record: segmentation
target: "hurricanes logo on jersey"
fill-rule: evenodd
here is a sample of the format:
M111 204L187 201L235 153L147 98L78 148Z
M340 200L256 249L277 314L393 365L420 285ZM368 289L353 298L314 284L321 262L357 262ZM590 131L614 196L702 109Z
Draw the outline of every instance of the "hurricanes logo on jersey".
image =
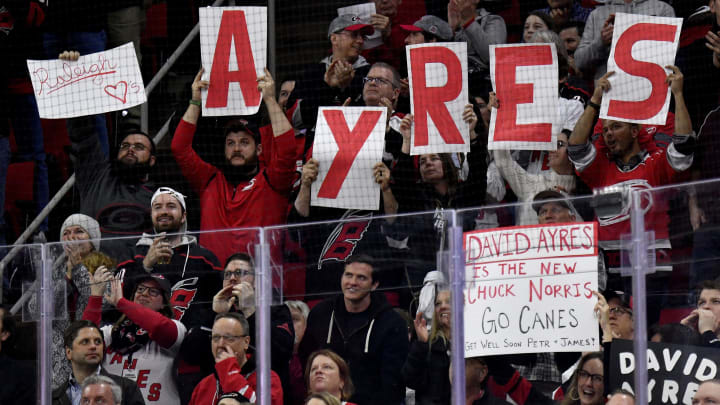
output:
M372 220L367 220L338 223L326 241L318 261L318 271L322 268L323 263L327 261L332 261L343 262L352 254L356 247L358 242L362 239ZM348 210L339 220L351 218L371 218L372 214L370 212L360 215L356 215L362 211L354 210Z
M197 292L198 277L192 277L194 278L185 279L180 281L173 286L170 302L172 309L174 319L180 321L194 299Z

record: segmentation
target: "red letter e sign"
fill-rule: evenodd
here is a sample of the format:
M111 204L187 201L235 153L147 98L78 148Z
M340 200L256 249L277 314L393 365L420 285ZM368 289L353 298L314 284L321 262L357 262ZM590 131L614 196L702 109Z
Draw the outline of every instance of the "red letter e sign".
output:
M267 16L265 7L203 7L199 9L200 23L200 36L202 65L205 70L202 78L209 81L209 88L202 93L202 114L206 116L237 115L247 115L257 113L262 98L257 88L256 78L263 74L266 61L267 34L266 25Z
M616 72L609 79L611 83L611 89L603 98L599 118L644 124L664 124L667 117L670 99L670 88L665 82L668 71L665 66L674 64L676 52L678 47L682 23L682 19L618 13L615 17L612 45L606 70Z
M490 45L490 70L492 83L499 103L498 108L493 110L490 123L488 149L556 150L556 135L562 130L558 117L558 65L555 44L508 44L508 45Z
M381 107L319 107L313 150L313 157L319 162L318 178L311 186L311 205L340 208L379 210L380 189L373 176L373 166L382 160L387 116L387 108Z
M411 110L414 117L414 124L412 128L411 155L434 153L469 152L470 146L468 125L462 118L464 108L468 101L467 56L467 45L465 42L435 43L406 46L411 102Z

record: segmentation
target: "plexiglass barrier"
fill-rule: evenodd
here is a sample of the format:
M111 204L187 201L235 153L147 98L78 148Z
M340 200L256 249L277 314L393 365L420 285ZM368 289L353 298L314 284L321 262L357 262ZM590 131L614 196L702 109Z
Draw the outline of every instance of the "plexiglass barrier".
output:
M134 380L143 399L180 403L220 371L223 360L244 351L247 361L233 365L252 378L253 395L256 403L276 403L281 392L287 404L301 403L310 392L331 391L354 403L406 403L434 398L460 405L466 399L493 395L519 403L548 403L553 398L599 398L621 387L652 403L688 402L701 382L716 377L717 313L720 287L714 289L716 276L714 193L720 183L700 183L663 188L623 191L571 198L551 192L533 202L383 217L357 214L330 221L238 230L95 240L69 233L63 242L25 247L4 271L3 302L15 324L0 350L34 372L32 393L47 404L53 388L65 387L72 369L70 361L102 366L108 372ZM99 326L104 338L91 349L80 350L76 340L82 333L96 331L74 321L91 321ZM221 258L202 246L214 238L234 253ZM335 363L340 383L328 385L322 362ZM234 314L215 320L218 313L238 313L249 322L246 330ZM68 348L64 335L76 327ZM465 380L469 383L455 386L450 381Z
M12 247L0 246L0 251L3 255L15 247L19 253L1 270L2 278L2 306L0 306L0 372L5 392L13 392L18 401L26 403L50 403L50 393L47 381L43 380L42 370L49 368L48 351L52 338L49 325L64 316L62 303L56 303L53 299L54 286L51 279L43 271L43 245L20 245Z

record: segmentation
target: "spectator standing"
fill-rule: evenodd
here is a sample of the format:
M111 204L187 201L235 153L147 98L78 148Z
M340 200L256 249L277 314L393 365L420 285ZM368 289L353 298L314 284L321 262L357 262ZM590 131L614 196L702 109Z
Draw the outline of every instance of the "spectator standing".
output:
M0 51L4 57L0 70L0 245L5 245L5 220L4 216L6 176L11 157L9 139L11 126L17 148L16 160L34 162L33 175L33 199L35 203L34 215L38 214L46 206L49 199L49 182L44 143L43 131L35 98L26 63L26 59L43 59L42 36L41 28L45 19L45 9L43 2L26 0L22 1L4 1L0 7L0 20L2 24L0 39ZM47 219L41 223L38 231L47 232Z
M80 212L96 219L99 223L103 238L138 235L151 229L150 213L148 206L155 187L150 180L150 173L156 162L156 149L153 139L147 134L135 128L123 131L118 135L121 140L115 159L110 160L107 151L103 152L98 127L94 121L97 116L86 116L68 120L68 130L75 162L76 186L79 192L81 201ZM122 260L128 257L132 248L132 239L120 239L106 242L102 249L116 260ZM59 55L62 60L75 61L80 57L78 51L69 51ZM103 39L105 31L101 31Z
M379 285L373 259L363 254L346 259L341 284L343 295L323 301L312 309L308 318L307 329L299 350L301 359L307 359L313 351L323 348L329 348L345 359L350 366L356 391L350 400L360 405L379 404L400 404L404 397L405 391L400 370L408 352L407 328L404 321L388 304L382 295L373 292Z
M683 75L676 66L667 66L672 72L666 79L675 100L675 133L668 149L658 149L651 153L641 148L638 138L640 131L639 125L615 120L604 120L603 125L603 139L608 151L606 157L599 154L589 139L603 93L610 89L608 77L614 73L610 71L597 82L593 95L570 136L568 154L582 180L592 189L601 189L611 185L627 196L631 187L635 189L647 189L671 183L676 180L677 174L686 170L692 165L695 137L683 95ZM603 214L598 217L600 246L606 250L614 251L619 248L620 235L630 231L629 198L624 198L623 205L610 214ZM654 228L656 241L653 247L657 249L669 249L667 213L662 209L661 201L652 201L644 220ZM649 280L651 293L661 293L668 287L661 274ZM650 323L654 323L659 315L662 299L649 302L648 317ZM651 200L663 200L652 193Z
M507 40L507 28L502 17L492 14L484 8L479 7L480 0L449 0L448 5L448 23L455 33L454 40L468 42L468 80L487 80L489 76L489 45L504 44Z
M225 161L222 166L216 167L202 160L192 148L192 143L200 113L201 89L207 88L209 82L201 80L202 70L197 74L192 85L192 99L175 133L172 143L172 152L183 174L200 197L201 205L201 230L211 230L266 226L285 223L289 196L295 175L296 165L295 138L293 129L276 99L275 84L267 69L265 75L258 78L258 87L261 91L263 100L270 116L271 128L265 127L259 131L249 127L246 120L232 120L225 128ZM199 242L213 252L222 263L234 252L253 252L256 235L255 231L235 231L231 233L205 233L200 236ZM270 150L264 166L260 166L258 158L263 149L263 143ZM267 142L261 142L261 132L267 136Z
M78 52L76 59L81 55L86 55L106 50L107 38L105 27L107 16L107 2L88 2L84 0L55 0L46 2L47 6L46 20L44 25L45 31L43 39L43 46L46 60L56 58L65 50L72 50ZM108 158L110 150L105 114L96 114L81 122L88 135L94 137L99 146L100 157ZM68 120L68 131L72 133L72 129ZM83 156L76 155L77 160L82 160Z
M360 23L360 18L356 15L347 14L336 17L330 24L328 31L328 38L331 44L332 53L317 63L307 67L301 79L297 81L294 92L297 98L302 99L300 106L302 117L302 128L314 128L317 115L317 106L337 106L343 104L348 97L353 102L358 102L362 96L363 80L370 68L368 61L360 54L364 43L364 37L372 34L373 30L371 25Z

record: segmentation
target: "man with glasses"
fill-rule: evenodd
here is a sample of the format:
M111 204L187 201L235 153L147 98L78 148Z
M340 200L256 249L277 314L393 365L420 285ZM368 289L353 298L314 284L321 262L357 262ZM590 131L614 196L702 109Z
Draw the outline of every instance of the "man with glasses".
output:
M178 390L183 403L187 403L193 386L206 374L201 369L209 370L212 366L210 353L198 349L198 347L207 347L208 337L203 328L210 329L214 315L211 308L212 297L222 284L221 267L215 255L210 251L199 244L195 236L186 234L186 206L185 197L174 189L167 187L160 187L152 196L150 206L154 234L144 233L134 247L132 258L118 264L118 269L124 269L125 294L126 298L133 299L130 295L138 281L150 275L161 275L171 284L170 303L173 319L181 322L189 332L180 349L178 369L179 379Z
M255 280L255 269L252 257L245 253L236 253L228 258L224 267L223 276L223 288L213 297L213 310L219 314L234 312L242 313L247 320L251 348L256 347L256 339L255 330L256 324L255 311L256 307ZM291 312L285 304L270 306L270 337L271 367L280 377L284 391L289 390L289 363L291 359L295 337Z
M257 376L254 356L247 354L250 344L249 327L248 322L241 313L233 312L217 315L212 328L211 343L211 348L215 363L215 371L203 379L195 388L189 405L201 405L214 404L217 399L226 394L237 393L236 399L244 399L252 403L256 403ZM279 377L275 372L271 371L270 388L272 405L281 405L283 401L283 393Z
M613 290L607 290L604 294L594 293L598 299L595 307L595 311L598 316L598 321L602 330L602 342L605 343L611 342L613 338L632 340L634 337L633 313L632 309L625 299L625 295L620 292Z
M302 100L298 119L303 123L299 126L306 128L314 128L317 118L317 106L340 106L349 98L354 104L360 101L363 85L362 81L371 67L366 59L360 55L363 48L364 38L373 33L373 27L368 24L361 23L359 15L345 14L332 19L328 31L328 38L331 44L332 53L318 63L310 65L296 85L293 95Z
M95 116L85 116L67 120L68 130L74 159L76 187L80 195L80 212L97 220L100 224L103 238L137 235L150 230L150 213L147 207L155 188L150 179L150 173L156 162L156 147L152 138L141 130L132 128L118 134L121 141L115 159L110 160L103 149L96 133ZM103 251L117 259L129 257L129 241L125 239L103 242ZM79 52L63 52L60 59L69 60L78 60Z

